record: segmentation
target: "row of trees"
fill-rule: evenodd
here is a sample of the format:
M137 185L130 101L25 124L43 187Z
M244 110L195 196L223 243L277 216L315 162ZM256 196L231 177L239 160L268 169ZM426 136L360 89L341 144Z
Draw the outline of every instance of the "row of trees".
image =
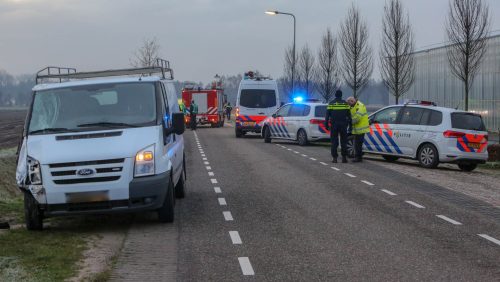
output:
M346 18L341 24L339 33L336 37L329 28L321 38L321 44L317 53L317 62L310 48L306 44L293 60L293 48L287 48L285 52L284 72L285 92L294 94L298 88L308 96L312 96L313 91L319 93L326 101L330 100L341 82L352 90L353 96L358 97L369 81L373 71L373 52L369 42L369 36L367 24L362 18L358 8L353 4L349 10ZM490 19L487 5L481 0L450 0L448 17L446 29L449 45L447 49L448 59L452 73L464 83L465 97L465 110L468 110L468 99L471 86L486 51L486 41L490 28ZM379 56L380 71L383 82L398 104L400 98L409 90L415 79L414 42L414 36L409 15L403 8L400 0L389 0L384 7L384 13L382 21L382 37ZM291 89L292 70L296 61L296 82L298 86L295 90Z

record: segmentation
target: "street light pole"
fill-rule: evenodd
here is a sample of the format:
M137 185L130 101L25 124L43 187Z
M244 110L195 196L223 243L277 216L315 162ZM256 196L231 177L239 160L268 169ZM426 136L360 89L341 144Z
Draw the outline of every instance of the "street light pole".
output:
M292 53L293 51L292 66L292 98L294 93L295 87L294 89L295 83L295 77L296 57L296 20L295 16L291 13L282 12L278 11L266 11L265 13L269 15L276 15L281 14L291 16L293 19L294 32L293 35L293 48Z

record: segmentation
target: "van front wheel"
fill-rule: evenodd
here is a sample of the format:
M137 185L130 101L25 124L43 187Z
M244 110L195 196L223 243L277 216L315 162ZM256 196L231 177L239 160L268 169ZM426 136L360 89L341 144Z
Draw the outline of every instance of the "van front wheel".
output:
M30 192L24 192L24 203L25 221L27 230L43 230L43 212L38 206L37 202Z
M174 221L174 188L173 179L171 178L169 182L167 191L164 202L162 206L158 211L158 217L160 222L165 223L170 223Z

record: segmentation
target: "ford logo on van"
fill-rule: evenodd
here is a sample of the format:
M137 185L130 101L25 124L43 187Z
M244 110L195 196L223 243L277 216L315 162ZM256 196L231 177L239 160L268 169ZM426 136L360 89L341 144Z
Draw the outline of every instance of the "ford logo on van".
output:
M93 169L85 168L86 169L81 169L77 171L77 175L82 176L89 176L94 174L94 170Z

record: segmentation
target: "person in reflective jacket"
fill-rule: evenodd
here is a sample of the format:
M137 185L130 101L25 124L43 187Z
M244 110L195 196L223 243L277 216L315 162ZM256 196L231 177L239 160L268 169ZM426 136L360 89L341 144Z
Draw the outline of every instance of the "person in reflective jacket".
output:
M352 133L354 136L354 147L355 157L354 162L362 162L362 147L364 142L364 138L366 133L370 132L370 127L369 123L368 114L365 105L355 98L353 97L349 97L346 102L351 106L350 110L352 119Z
M194 103L196 102L193 100L190 105L190 111L189 109L190 114L191 128L192 130L196 130L197 121L196 120L196 116L198 113L198 105Z
M330 130L331 144L331 148L332 162L337 163L338 154L339 138L340 136L340 141L342 160L343 163L347 163L347 146L348 128L351 124L351 115L350 108L346 101L342 100L342 91L337 90L335 94L335 99L328 104L327 109L325 120L325 127Z

